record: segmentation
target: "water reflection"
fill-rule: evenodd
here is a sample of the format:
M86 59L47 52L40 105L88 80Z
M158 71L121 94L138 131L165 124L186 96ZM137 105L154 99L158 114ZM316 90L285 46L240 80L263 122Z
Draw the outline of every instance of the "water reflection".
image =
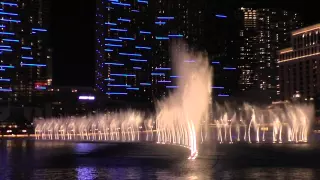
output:
M95 168L91 167L78 167L80 168L76 168L78 180L92 180L97 178L97 173Z
M105 150L110 147L102 144L90 144L84 143L80 144L52 142L39 142L19 140L9 141L0 141L0 180L41 179L80 179L78 180L104 179L132 179L151 180L155 179L162 180L183 180L187 179L194 180L231 179L258 179L262 180L267 179L307 179L320 179L320 168L305 168L282 166L277 167L273 166L261 167L254 167L247 165L234 166L239 162L235 158L228 161L220 159L218 162L215 157L208 156L197 159L195 161L183 160L176 160L154 157L153 159L113 157L108 156L104 156ZM89 154L94 154L100 150L98 156L93 156ZM309 149L305 146L298 151ZM293 150L298 147L292 146Z

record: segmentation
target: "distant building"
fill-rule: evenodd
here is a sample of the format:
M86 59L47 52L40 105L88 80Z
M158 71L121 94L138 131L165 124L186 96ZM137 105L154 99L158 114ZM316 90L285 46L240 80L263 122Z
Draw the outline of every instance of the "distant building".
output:
M48 67L48 64L51 64L52 59L51 55L52 51L49 46L48 41L48 34L47 30L49 23L48 15L50 8L50 2L45 0L38 1L0 2L0 56L0 102L7 103L19 104L21 105L33 103L37 97L42 96L42 92L45 88L43 85L39 86L39 83L44 84L42 83L50 84L51 80L51 71Z
M94 113L99 110L98 102L101 98L99 99L96 93L93 88L87 87L49 87L47 96L46 107L47 116L50 117L73 116L89 115Z
M96 56L95 87L99 93L107 94L109 100L118 100L148 102L152 102L157 99L167 95L168 90L176 88L175 82L179 75L171 73L173 69L171 63L169 42L175 41L177 39L184 39L191 44L201 44L195 49L201 49L205 38L203 30L205 13L201 10L205 7L204 0L197 1L183 0L172 2L171 0L157 1L134 1L134 0L123 2L98 0L96 8ZM174 50L180 51L179 47Z
M289 100L293 98L298 98L302 100L313 100L316 95L320 93L320 28L320 24L317 24L310 26L296 30L291 33L291 47L283 49L278 52L278 56L280 69L280 95L282 100Z
M301 22L297 13L287 11L282 9L262 8L241 8L237 13L238 19L242 24L239 29L238 48L239 48L238 67L240 71L239 87L240 91L247 92L245 91L251 92L255 91L260 93L260 96L264 96L266 101L275 101L279 99L279 92L278 82L279 78L278 74L277 51L278 50L289 45L290 39L290 32L301 27Z

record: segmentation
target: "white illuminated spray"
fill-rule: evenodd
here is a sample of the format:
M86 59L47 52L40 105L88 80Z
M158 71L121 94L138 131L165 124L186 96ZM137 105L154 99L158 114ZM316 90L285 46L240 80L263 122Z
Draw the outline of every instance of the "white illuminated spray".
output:
M131 110L124 111L119 113L107 113L103 115L98 115L86 117L75 117L44 119L35 120L36 127L35 130L36 139L63 140L107 141L128 142L135 142L146 141L178 145L191 149L191 154L190 159L195 159L198 154L198 140L203 141L207 136L206 130L209 117L209 111L211 107L212 69L209 64L208 58L202 54L195 54L185 49L185 44L181 43L173 46L172 61L175 68L175 74L179 75L177 82L178 88L167 97L162 100L158 101L156 105L157 109L154 120L150 117L146 118L141 113ZM145 138L140 139L141 129L144 125L145 133ZM153 132L154 122L156 126L156 137ZM79 99L90 99L87 97L82 97ZM204 126L203 131L201 126Z
M272 108L267 107L263 108L244 103L243 107L237 108L242 110L240 112L236 112L233 108L226 108L226 109L219 107L216 112L221 117L216 117L215 126L217 130L217 138L220 143L233 143L233 133L237 133L236 139L242 141L246 141L249 143L256 142L254 143L269 142L277 143L290 142L297 143L304 142L308 142L308 135L310 130L310 126L313 119L314 109L312 105L302 104L285 104L281 107L276 106ZM232 111L239 113L240 117L238 118L231 118L230 125L225 122L228 120L227 115L232 113ZM272 131L270 140L266 132L270 130ZM243 138L239 138L242 128L244 131ZM226 138L228 132L230 138ZM236 129L234 132L232 128ZM238 126L242 126L239 129Z
M212 80L212 68L210 67L208 58L202 54L193 54L188 51L183 44L178 44L173 46L172 57L175 69L175 73L181 77L177 79L177 89L165 99L158 102L157 107L157 113L158 115L156 121L158 133L158 142L161 143L180 141L181 144L190 148L191 152L191 159L193 159L197 156L198 150L198 138L198 134L201 134L201 125L207 121L211 98ZM181 137L185 138L182 143L181 142ZM179 47L179 53L175 53L176 51Z

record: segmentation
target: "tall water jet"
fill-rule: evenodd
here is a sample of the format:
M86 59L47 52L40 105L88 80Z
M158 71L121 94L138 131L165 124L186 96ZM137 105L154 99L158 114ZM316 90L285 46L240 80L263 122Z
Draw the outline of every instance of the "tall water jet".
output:
M179 75L177 82L178 89L173 92L165 99L158 102L157 109L157 113L158 115L156 120L157 128L160 137L159 142L164 142L169 139L164 139L163 133L171 130L174 132L178 132L177 126L183 128L182 135L184 137L189 137L186 144L191 150L192 156L196 156L198 149L198 136L201 125L204 121L207 121L210 106L212 83L212 73L213 71L209 64L210 63L206 55L193 53L187 50L185 44L180 43L173 45L172 51L172 55L174 71L175 74ZM172 135L176 135L176 133L171 133Z

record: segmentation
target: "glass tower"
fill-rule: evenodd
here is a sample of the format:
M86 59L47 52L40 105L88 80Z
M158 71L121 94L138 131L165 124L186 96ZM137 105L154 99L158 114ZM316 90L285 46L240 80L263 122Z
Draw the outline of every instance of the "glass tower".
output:
M48 69L47 64L51 64L51 50L48 45L47 40L48 33L47 30L48 7L50 3L46 1L30 1L26 2L22 1L14 2L5 1L0 3L0 85L1 101L23 104L32 103L39 96L41 96L47 85L51 83L51 70Z
M204 23L199 17L203 17L204 13L198 10L190 11L191 2L187 1L172 2L167 0L163 1L133 0L109 0L107 1L97 0L96 13L96 84L96 89L105 94L112 100L135 100L153 102L153 100L165 96L170 89L178 88L173 83L179 76L172 73L172 68L171 61L169 57L170 51L169 42L184 38L189 43L196 43L198 37L202 37L203 29L199 28L196 23Z

